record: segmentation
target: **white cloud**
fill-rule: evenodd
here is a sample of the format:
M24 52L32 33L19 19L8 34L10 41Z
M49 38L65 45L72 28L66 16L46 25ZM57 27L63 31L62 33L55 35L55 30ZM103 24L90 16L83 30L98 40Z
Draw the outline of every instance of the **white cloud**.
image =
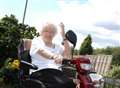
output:
M65 31L70 30L68 29L74 30L78 37L77 48L81 47L80 46L80 42L81 44L82 42L87 35L87 34L91 34L93 38L93 43L94 47L105 47L105 45L100 46L102 45L98 42L96 42L95 43L94 38L98 38L102 40L106 40L106 39L110 40L116 40L115 41L115 44L117 40L119 44L116 45L119 45L120 43L120 31L118 31L108 30L108 29L103 27L97 26L94 24L101 22L112 22L116 24L120 25L120 4L119 6L120 0L88 0L86 3L82 4L81 5L79 0L69 0L69 2L67 2L64 0L58 0L58 2L59 10L55 11L53 10L48 12L38 11L31 11L32 6L28 5L28 7L26 15L25 23L30 24L28 25L35 26L38 30L41 28L41 24L47 21L51 21L57 25L61 22L63 22L65 25ZM56 38L56 42L59 42L60 38L59 39L60 35L59 34ZM114 43L113 41L111 43L111 44L108 43L107 45L113 45ZM3 13L7 11L0 9ZM19 19L23 18L21 17L23 16L19 15ZM30 4L32 5L33 4L29 2L29 4ZM22 9L19 11L22 12ZM11 12L6 12L9 13ZM1 12L0 15L1 17Z
M29 24L36 27L39 30L41 26L40 24L44 23L46 21L51 21L57 25L61 22L63 22L65 25L65 29L66 31L70 29L74 30L78 37L77 48L79 48L81 43L87 35L85 35L89 33L85 33L88 32L93 35L91 36L93 37L97 37L102 40L107 39L111 39L120 42L119 36L119 32L114 32L111 30L106 29L106 28L95 26L95 24L99 22L110 21L114 23L114 22L120 25L120 12L119 8L120 8L119 2L120 2L119 0L87 0L89 1L83 4L81 4L80 5L79 0L72 0L67 3L63 0L58 0L59 11L51 11L43 13L44 12L35 12L30 10L30 7L28 7L28 10L26 16L26 21L25 23ZM93 42L94 47L104 47L106 46L101 46L101 44L97 42L94 42L94 39ZM56 42L59 42L59 36L56 37ZM112 41L110 45L114 43Z
M118 4L120 1L118 0L88 0L90 1L86 4L84 4L80 5L77 1L71 1L71 3L66 3L63 1L60 2L62 18L64 19L65 23L66 23L72 26L76 26L72 28L74 28L81 31L87 31L87 30L91 32L91 33L94 32L93 37L95 36L102 39L108 39L112 40L111 39L119 42L120 41L119 36L119 31L117 35L117 32L114 32L111 30L106 29L102 27L96 27L94 24L98 22L105 21L111 21L116 23L120 23L120 9L119 11L120 5ZM97 44L97 42L95 43L94 44L94 47L100 47L98 46L101 44ZM105 44L108 45L112 45L115 43L111 42L111 44ZM100 46L101 47L106 47L104 46ZM93 41L94 43L94 39Z

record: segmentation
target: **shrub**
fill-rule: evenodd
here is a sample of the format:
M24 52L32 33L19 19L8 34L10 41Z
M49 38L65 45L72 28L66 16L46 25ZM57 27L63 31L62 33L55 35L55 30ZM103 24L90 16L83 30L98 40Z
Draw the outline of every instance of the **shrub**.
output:
M108 77L118 79L120 79L120 66L115 66L113 65L111 70L107 73L106 74L105 76Z
M0 70L0 81L2 85L0 86L10 86L7 88L18 88L19 84L19 69L20 63L19 59L16 59L10 58L6 60L4 65Z

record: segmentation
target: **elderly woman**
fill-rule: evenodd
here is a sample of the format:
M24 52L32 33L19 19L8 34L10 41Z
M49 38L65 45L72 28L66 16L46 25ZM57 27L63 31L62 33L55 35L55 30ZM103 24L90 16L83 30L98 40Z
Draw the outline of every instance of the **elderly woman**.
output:
M46 23L41 30L40 35L39 37L33 39L32 42L31 46L30 53L32 59L32 63L37 65L39 69L38 70L46 68L50 68L59 69L60 65L62 61L63 57L66 58L70 58L70 48L67 40L65 40L65 36L64 27L63 23L60 24L61 31L61 35L63 39L64 45L62 46L58 45L54 43L53 44L53 39L55 36L57 32L57 29L55 25L51 23Z
M61 74L59 75L56 74L56 75L55 79L53 76L52 80L53 78L52 82L54 79L57 85L58 79L57 81L58 77L56 80L57 75L59 77L59 80L61 80L65 81L64 75L61 75L62 74L64 73L59 72L62 61L63 57L69 59L71 57L70 52L71 54L71 50L68 42L65 38L64 25L63 23L59 23L61 24L59 25L61 29L61 35L63 39L63 45L58 45L54 43L53 44L53 39L55 36L57 32L57 29L55 25L51 23L46 23L42 28L40 32L40 36L33 39L32 42L30 52L31 57L32 61L32 63L38 66L38 71L45 69L57 69L56 72L57 72L58 70L58 74ZM41 81L41 79L44 75L46 77L47 75L47 79L44 79L44 81L49 80L51 80L51 74L53 74L56 73L53 71L53 73L52 72L51 70L50 73L45 74L44 72L44 74L40 73L42 75L36 78L39 78ZM69 84L64 87L67 88L73 88L74 84L71 83L71 85L70 85L70 81L69 83ZM32 72L34 73L35 71L34 70L30 70L31 74ZM61 88L61 86L57 86L57 88ZM49 84L52 81L48 81ZM75 82L75 83L78 81L74 80ZM70 86L72 87L66 87L69 86ZM71 81L72 82L73 82L73 80Z

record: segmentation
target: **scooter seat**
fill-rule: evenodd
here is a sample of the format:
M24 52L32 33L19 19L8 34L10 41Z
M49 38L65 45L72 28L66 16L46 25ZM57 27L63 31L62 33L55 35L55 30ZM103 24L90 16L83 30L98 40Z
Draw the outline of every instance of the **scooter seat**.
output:
M23 81L22 82L22 87L20 88L47 88L45 86L41 81L33 79L27 79Z
M37 71L32 73L30 76L30 78L40 80L46 87L47 88L75 88L75 85L71 79L69 79L67 75L66 75L61 71L56 69L52 69L48 68L49 69L45 69L39 70Z

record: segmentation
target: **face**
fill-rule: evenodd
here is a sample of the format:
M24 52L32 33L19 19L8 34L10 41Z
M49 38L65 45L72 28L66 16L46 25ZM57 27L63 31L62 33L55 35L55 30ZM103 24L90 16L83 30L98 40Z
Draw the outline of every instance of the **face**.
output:
M56 33L55 32L56 28L55 30L52 26L49 26L45 27L46 28L42 31L42 35L44 38L45 39L49 41L52 41Z

